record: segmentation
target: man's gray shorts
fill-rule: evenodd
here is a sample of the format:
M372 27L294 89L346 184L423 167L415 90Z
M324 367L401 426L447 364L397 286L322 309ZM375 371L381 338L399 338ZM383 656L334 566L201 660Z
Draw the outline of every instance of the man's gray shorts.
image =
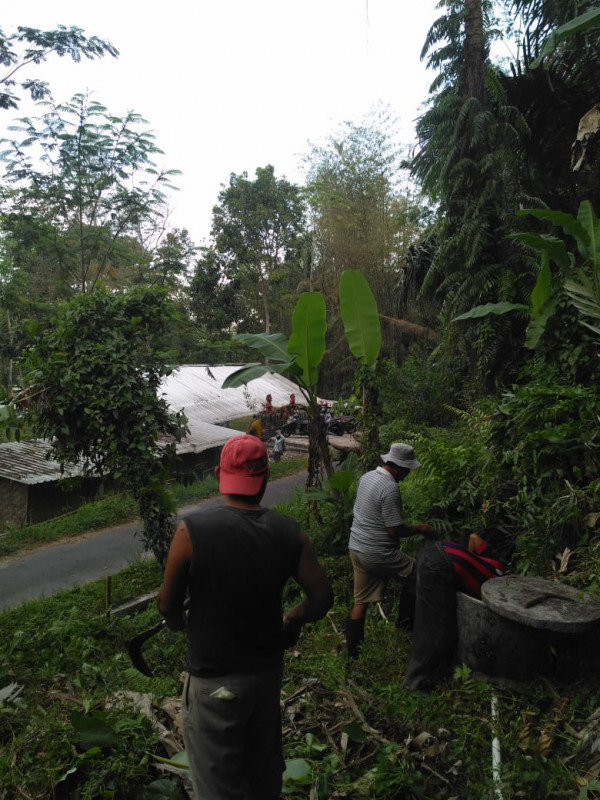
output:
M284 766L282 750L282 739L280 701L282 665L268 671L257 674L233 674L217 677L205 678L187 675L184 686L182 700L182 725L184 739L196 800L279 800Z

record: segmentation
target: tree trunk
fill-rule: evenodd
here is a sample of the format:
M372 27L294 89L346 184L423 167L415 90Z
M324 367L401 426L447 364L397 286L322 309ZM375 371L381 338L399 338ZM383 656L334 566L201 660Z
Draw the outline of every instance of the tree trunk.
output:
M270 334L270 317L269 310L268 297L267 286L264 286L262 291L263 309L264 313L265 333Z
M323 471L326 477L331 477L333 470L327 439L327 428L323 416L316 404L311 402L308 409L309 419L308 429L309 435L309 445L307 487L322 487Z
M486 59L483 28L483 19L482 0L465 0L465 73L463 79L463 90L465 95L476 99L483 103L485 96L485 63Z

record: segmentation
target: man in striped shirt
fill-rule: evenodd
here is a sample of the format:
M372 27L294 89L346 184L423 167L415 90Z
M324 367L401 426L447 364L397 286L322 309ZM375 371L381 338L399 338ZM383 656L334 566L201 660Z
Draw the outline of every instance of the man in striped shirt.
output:
M419 553L416 566L416 604L412 640L412 650L403 684L404 688L426 691L449 674L457 638L456 603L456 592L461 591L479 599L481 595L481 585L486 581L503 574L504 568L497 553L479 535L472 533L467 547L449 541L428 543Z
M381 455L383 465L364 474L359 480L349 543L349 552L353 567L354 583L354 604L346 623L346 638L348 657L353 658L357 655L364 636L365 618L368 604L380 601L386 580L393 578L401 583L404 591L414 596L416 584L413 559L398 548L398 539L418 534L433 535L433 527L425 524L415 525L407 524L403 519L401 498L398 485L412 470L421 466L415 458L413 446L402 443L393 443L388 453Z

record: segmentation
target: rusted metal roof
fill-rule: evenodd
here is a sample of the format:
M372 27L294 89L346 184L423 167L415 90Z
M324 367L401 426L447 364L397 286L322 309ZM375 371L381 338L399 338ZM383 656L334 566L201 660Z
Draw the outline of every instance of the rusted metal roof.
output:
M177 453L199 453L211 448L220 447L230 438L240 433L218 424L257 413L263 409L267 393L271 394L274 407L288 405L290 393L295 393L298 402L303 402L295 383L279 375L268 375L250 382L248 386L235 389L222 389L222 382L239 366L218 366L184 365L162 381L160 393L167 401L172 411L183 410L188 419L189 435L177 445ZM58 480L62 477L71 477L82 473L82 465L72 465L62 473L58 463L46 458L50 444L43 439L21 442L0 443L0 478L30 485Z

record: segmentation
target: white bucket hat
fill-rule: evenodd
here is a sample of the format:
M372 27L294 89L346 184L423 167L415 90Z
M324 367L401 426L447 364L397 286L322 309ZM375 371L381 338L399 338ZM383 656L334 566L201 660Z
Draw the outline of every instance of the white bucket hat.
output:
M414 458L414 447L403 443L393 443L388 453L381 455L383 463L390 462L398 466L410 469L414 469L420 467L421 463Z

